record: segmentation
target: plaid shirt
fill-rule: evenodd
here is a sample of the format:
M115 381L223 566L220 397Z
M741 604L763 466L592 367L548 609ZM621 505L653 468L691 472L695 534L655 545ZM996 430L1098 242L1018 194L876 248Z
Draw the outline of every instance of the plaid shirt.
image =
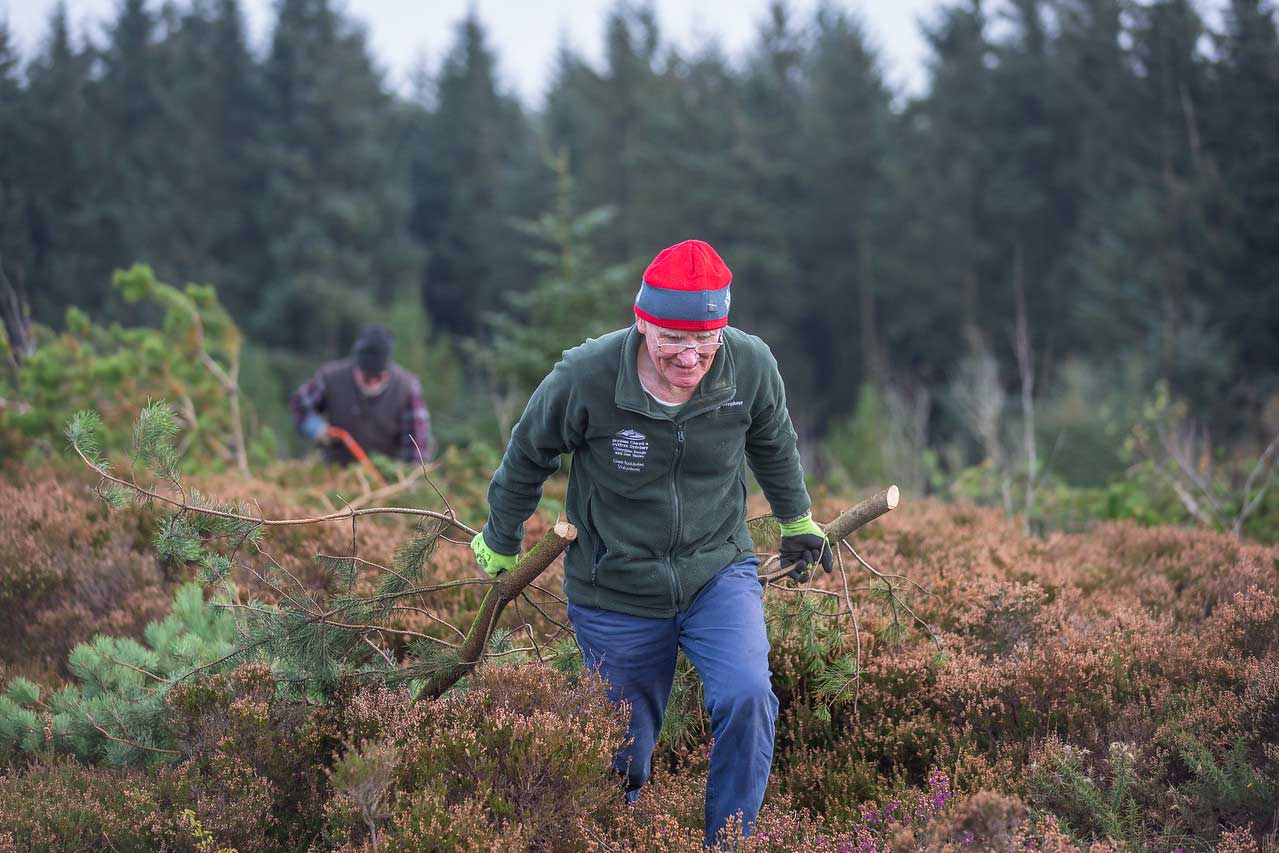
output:
M422 396L420 383L413 382L401 415L401 427L397 453L398 458L407 462L417 462L419 447L423 459L428 462L434 457L435 445L430 426L430 415ZM326 390L322 374L317 373L313 378L296 390L290 399L290 409L296 425L300 430L303 423L311 415L321 415L327 409Z

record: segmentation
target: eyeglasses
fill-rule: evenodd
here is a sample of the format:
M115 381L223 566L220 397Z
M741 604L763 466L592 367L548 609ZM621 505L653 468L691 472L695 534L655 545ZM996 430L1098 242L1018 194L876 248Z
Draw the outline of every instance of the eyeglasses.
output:
M694 350L700 355L706 355L714 353L722 346L722 341L712 341L710 342L689 343L679 342L661 342L656 345L658 352L665 356L678 355L687 350Z

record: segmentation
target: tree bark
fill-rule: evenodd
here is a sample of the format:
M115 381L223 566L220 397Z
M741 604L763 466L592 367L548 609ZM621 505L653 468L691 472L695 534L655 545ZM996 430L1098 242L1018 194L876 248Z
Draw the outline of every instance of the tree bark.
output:
M861 528L895 508L900 501L900 492L897 485L893 485L866 499L842 513L824 527L828 539L833 547ZM761 585L785 576L793 570L794 565L786 568L760 575Z
M435 698L441 695L475 667L482 658L490 637L506 605L520 595L576 538L576 528L568 522L560 521L509 571L501 574L487 592L454 661L434 674L422 691L421 696Z

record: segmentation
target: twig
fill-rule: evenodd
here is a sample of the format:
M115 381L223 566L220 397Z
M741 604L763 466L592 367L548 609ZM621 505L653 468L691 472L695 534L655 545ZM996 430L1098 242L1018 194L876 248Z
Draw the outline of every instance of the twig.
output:
M835 555L838 563L845 591L845 596L849 610L849 616L853 626L856 650L855 664L858 672L858 676L854 693L854 719L859 719L859 707L862 665L862 643L860 627L851 599L850 591L848 587L847 573L843 561L843 555L837 548Z
M416 485L419 475L415 472L409 476L400 478L397 482L386 485L370 491L358 498L349 502L350 507L361 508L395 495L408 491Z
M575 633L571 627L559 621L552 617L544 610L525 592L520 596L546 619L554 624L562 631L572 634Z
M545 661L541 649L538 645L537 639L531 625L528 621L524 619L519 607L519 598L512 601L517 617L523 621L523 625L527 630L539 661ZM527 598L526 594L521 593L521 598Z
M420 639L424 639L455 648L458 646L438 638L432 637L426 634L406 629L374 624L355 624L335 621L330 619L320 619L315 623L354 631L377 630L384 631L388 633L405 635Z
M352 560L358 559L357 521L353 515L351 521L351 541L350 552ZM355 509L350 504L346 504L349 511Z
M142 668L115 659L107 655L103 655L104 658L114 664L137 672L147 676L161 683L167 683L167 679L162 677Z
M434 592L466 585L478 585L491 586L495 584L494 580L487 577L481 578L464 578L432 585L411 588L393 593L384 593L369 597L364 601L373 602L389 600L416 595L426 592Z
M932 597L937 598L934 594L908 578L898 575L888 575L880 572L863 559L849 543L843 543L858 561L864 567L889 586L889 602L894 614L894 621L897 621L897 608L899 607L921 626L934 644L940 648L941 642L930 624L923 620L914 613L913 609L897 596L896 589L890 581L894 578L900 578L912 584Z
M85 710L85 715L93 727L101 734L109 740L141 750L170 755L179 756L182 754L178 751L153 747L137 743L130 740L118 737L112 735L99 725L89 712Z
M513 648L498 652L486 652L484 656L486 659L503 657L518 653L536 652L536 649L532 647L513 647Z
M136 483L116 477L88 458L78 444L72 445L82 460L104 480L132 489L150 500L158 501L181 510L185 509L208 516L247 522L254 522L263 526L274 527L299 526L346 519L355 516L384 514L429 517L445 521L473 537L479 532L456 519L435 511L404 507L373 507L334 512L319 516L299 518L273 519L258 518L204 507L195 507L143 487Z
M1233 524L1233 531L1236 538L1242 538L1243 525L1246 520L1255 510L1268 490L1273 472L1274 457L1279 450L1279 436L1277 434L1261 455L1246 480L1243 492L1243 505ZM1269 468L1269 475L1255 496L1250 498L1254 482L1259 475Z
M261 545L256 541L252 543L256 551L270 562L272 566L289 578L301 591L303 595L309 598L313 592L305 586L297 577L274 558L274 556L261 547Z
M368 559L356 556L338 555L330 554L321 552L314 555L318 558L322 558L336 560L352 560L357 564L366 566L395 575L400 578L405 579L403 575L397 572L392 568Z
M567 599L536 583L530 583L529 586L534 589L552 598L558 602L567 605Z
M900 580L913 586L922 593L940 602L941 598L933 592L907 576L899 574L885 573L881 572L867 562L850 543L844 542L843 544L857 561L866 569L878 578L886 582L892 580Z
M395 605L390 608L388 612L405 611L419 613L427 617L431 620L446 627L458 635L460 638L465 639L465 634L454 625L423 608L414 607L406 605Z
M768 587L784 593L796 594L802 596L806 593L813 593L830 597L841 598L839 593L811 586L789 587L782 584L777 581L769 581ZM825 616L831 614L817 614Z
M368 645L383 658L390 667L395 668L396 664L384 650L380 648L369 639L367 632L360 638Z
M312 602L308 601L310 594L303 586L304 597L300 605L294 593L288 592L261 573L248 563L242 563L243 568L251 574L261 583L277 593L282 599L293 603L295 607L309 614L315 612L308 605ZM274 558L254 543L257 548L258 552L274 563Z
M414 437L410 434L409 438L417 454L422 476L440 498L445 506L448 513L452 518L456 519L456 513L447 498L428 475L428 468L423 454Z

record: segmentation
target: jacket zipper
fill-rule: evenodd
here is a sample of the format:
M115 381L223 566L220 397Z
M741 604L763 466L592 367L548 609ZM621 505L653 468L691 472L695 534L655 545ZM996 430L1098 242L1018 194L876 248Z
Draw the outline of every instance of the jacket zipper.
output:
M672 528L672 538L667 550L666 560L673 599L673 604L676 610L680 610L681 594L679 582L673 564L674 549L680 538L682 522L682 516L678 491L679 471L684 451L685 430L682 424L674 423L676 443L676 455L671 477L671 486L672 502L674 510L674 522Z

